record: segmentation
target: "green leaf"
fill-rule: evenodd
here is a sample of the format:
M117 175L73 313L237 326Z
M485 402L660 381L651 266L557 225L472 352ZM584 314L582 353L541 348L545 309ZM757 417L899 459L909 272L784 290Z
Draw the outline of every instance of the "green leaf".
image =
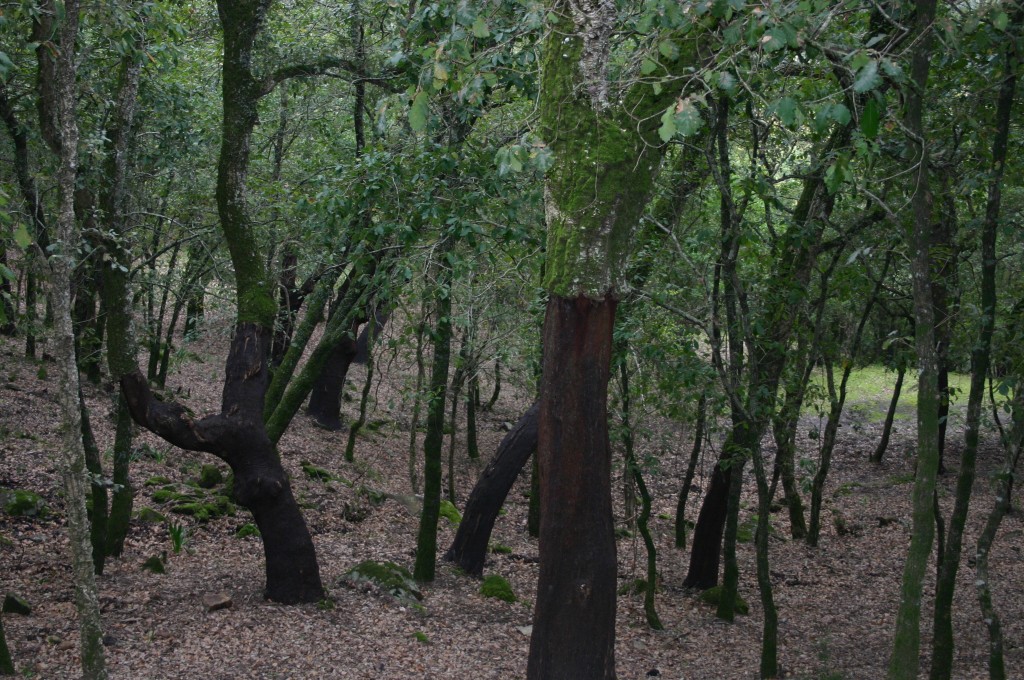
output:
M642 75L649 75L655 71L658 66L656 62L650 59L644 59L642 63L640 68Z
M781 122L786 126L792 126L798 122L799 118L799 109L796 100L791 97L782 97L775 105L775 112L778 116Z
M723 71L718 73L718 87L723 90L730 93L735 91L737 86L737 82L735 77L729 72Z
M0 264L0 277L9 281L13 282L17 280L15 273L10 268L5 265Z
M993 25L997 30L1002 31L1006 30L1008 24L1009 18L1006 12L998 12L995 17L993 21Z
M434 66L434 79L438 81L447 81L449 77L449 73L447 67L443 64L437 61Z
M832 118L838 123L843 126L847 125L851 119L851 114L848 108L842 104L836 104L831 107L830 113Z
M659 43L659 52L667 59L674 61L679 57L679 50L676 44L670 40L664 40Z
M658 131L659 137L665 142L669 141L677 134L677 126L675 120L675 105L671 105L666 110L661 118L661 125Z
M425 91L421 90L417 94L414 99L410 108L409 115L409 122L411 127L414 131L419 132L425 129L429 113L428 104L429 97Z
M23 249L27 249L32 243L32 239L24 223L19 223L14 232L14 238L17 245Z
M478 16L474 22L471 29L474 37L479 38L486 38L490 36L489 28L487 23L483 18Z
M853 85L853 88L856 93L863 93L872 90L882 83L881 78L878 74L878 64L876 60L871 60L860 69Z
M872 98L868 100L863 109L860 121L860 128L865 137L872 140L876 138L879 130L880 114L880 108L876 100Z
M762 47L765 52L773 52L783 48L786 44L786 37L785 32L780 29L771 29L762 36L761 41Z
M674 115L674 121L678 132L685 136L691 136L699 132L703 124L703 120L698 109L690 99L686 99L678 108Z

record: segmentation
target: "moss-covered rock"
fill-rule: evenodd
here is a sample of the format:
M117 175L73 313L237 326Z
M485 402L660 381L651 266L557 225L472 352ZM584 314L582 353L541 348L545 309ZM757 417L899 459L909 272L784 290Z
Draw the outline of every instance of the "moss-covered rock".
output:
M413 602L421 600L423 596L411 574L407 569L390 561L382 562L367 560L348 571L343 577L348 581L356 584L369 584L387 593L400 600Z
M155 502L163 504L168 502L180 496L180 495L177 491L163 488L152 493L152 498Z
M143 506L137 513L137 517L140 521L152 523L161 523L166 520L166 516L163 514L151 508Z
M261 535L258 527L254 524L250 523L245 523L235 533L236 538L256 537L260 537Z
M700 601L717 607L721 599L722 586L715 586L700 593L699 597ZM737 614L745 615L749 615L749 606L745 599L737 593L736 597L735 610Z
M453 525L458 525L462 519L462 515L454 505L449 500L442 500L440 504L439 515L448 520Z
M154 476L149 478L144 482L144 486L148 487L153 486L164 486L172 484L172 480L167 477L163 476Z
M6 514L13 516L44 517L49 513L49 509L39 494L29 490L21 489L2 489L0 493L0 506Z
M513 603L517 599L508 581L499 575L493 574L486 577L483 582L479 592L485 597L497 598L506 602Z
M233 505L230 513L223 504L217 501L213 502L193 501L174 504L171 508L172 513L194 517L197 521L204 522L208 521L213 518L229 514L233 514ZM227 505L231 505L229 501Z
M200 487L206 489L211 489L223 483L224 481L224 476L220 469L215 464L204 464L201 468L197 481Z

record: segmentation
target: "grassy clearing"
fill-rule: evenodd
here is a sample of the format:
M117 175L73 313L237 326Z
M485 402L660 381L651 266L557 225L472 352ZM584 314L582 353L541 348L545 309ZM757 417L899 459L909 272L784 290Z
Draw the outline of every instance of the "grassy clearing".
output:
M896 382L896 372L876 364L855 369L851 374L847 386L847 408L873 422L882 422ZM915 412L917 404L917 389L916 372L910 370L905 378L896 415L896 419L904 419L912 416ZM950 373L949 382L953 395L953 407L965 404L970 382L970 375L960 373ZM812 391L820 396L820 403L808 401L805 411L813 413L821 402L827 410L827 386L824 369L817 369L812 380ZM839 379L841 369L836 367L836 378Z

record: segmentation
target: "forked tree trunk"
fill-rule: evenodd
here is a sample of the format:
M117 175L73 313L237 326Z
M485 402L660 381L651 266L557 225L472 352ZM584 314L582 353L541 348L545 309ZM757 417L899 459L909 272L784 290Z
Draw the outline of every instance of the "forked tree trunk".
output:
M251 511L262 537L266 562L266 598L283 603L313 602L322 599L324 595L312 539L291 490L288 476L262 424L263 398L267 383L267 361L271 331L264 325L242 322L236 327L227 363L221 413L195 420L179 405L158 401L152 396L145 378L137 372L124 377L122 383L133 418L141 425L181 448L211 453L228 464L234 474L234 497L237 502Z
M495 522L508 494L526 463L537 448L540 404L536 402L532 405L500 443L495 456L481 475L467 500L463 515L452 544L444 556L445 560L454 563L468 574L476 576L482 575L488 545Z
M607 416L607 385L609 377L615 307L614 299L595 301L581 296L573 300L554 295L549 298L544 328L545 359L541 389L538 446L541 482L540 574L528 666L529 678L614 678L614 628L617 566L611 503L611 466Z
M314 545L263 419L264 401L268 386L268 357L276 309L271 282L248 211L246 185L252 132L258 119L258 100L295 71L288 68L258 80L253 69L253 48L265 22L270 0L219 0L218 7L223 33L223 122L216 191L218 213L235 271L237 319L227 360L220 413L197 419L179 405L154 399L145 377L138 370L123 377L121 383L133 420L181 448L212 453L228 464L234 475L234 499L251 511L262 536L266 561L266 597L282 603L315 602L324 596Z

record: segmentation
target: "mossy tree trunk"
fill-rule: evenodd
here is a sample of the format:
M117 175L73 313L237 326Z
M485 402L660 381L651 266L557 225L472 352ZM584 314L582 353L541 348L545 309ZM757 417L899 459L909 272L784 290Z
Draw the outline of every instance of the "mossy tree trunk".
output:
M224 40L222 83L223 105L223 132L218 168L216 197L219 217L234 267L236 283L237 319L227 360L221 412L197 420L176 404L155 400L144 377L137 371L122 378L121 383L135 421L181 448L209 452L224 460L233 471L235 500L252 512L262 536L266 561L266 598L284 603L313 602L324 596L314 545L263 419L264 399L268 384L268 358L276 309L271 278L265 267L248 209L246 184L252 133L257 121L257 103L284 78L318 72L314 67L287 67L259 79L253 71L253 49L258 35L264 27L270 0L220 1L218 5Z
M543 284L549 295L544 325L538 442L540 513L540 570L527 674L531 680L546 678L614 678L616 558L611 501L611 460L607 420L607 394L617 293L621 291L631 239L650 194L664 148L654 131L658 116L680 93L663 92L664 99L653 95L649 86L637 83L621 96L610 96L609 66L610 40L618 16L614 3L592 0L580 4L554 0L548 3L548 32L545 40L540 91L541 135L554 157L545 182L545 213L548 232ZM673 62L671 69L690 67L696 39L688 39L684 56Z
M911 54L910 83L905 93L907 141L914 170L914 192L912 198L911 268L912 272L916 346L918 363L917 464L912 499L912 522L911 541L904 569L893 647L888 670L889 680L907 680L917 677L919 669L921 603L925 573L935 534L934 496L938 464L939 404L934 308L931 285L933 273L931 255L933 224L933 197L930 189L924 113L933 37L932 26L936 12L936 0L917 0L915 4L914 34L918 36Z
M127 195L127 181L130 162L129 157L143 57L142 44L124 58L113 123L107 131L108 142L104 186L100 198L110 239L105 244L110 257L103 267L103 292L107 331L107 363L111 378L116 382L137 367L136 345L132 321L133 301L129 286L130 257L128 252ZM131 419L123 396L117 395L115 402L115 434L113 456L113 480L115 484L106 539L106 553L116 557L122 553L130 522L133 503L133 492L130 481L129 468L133 436Z
M64 15L58 25L59 47L53 69L53 86L56 98L56 145L59 152L58 189L58 208L55 238L56 251L49 261L52 289L50 297L54 315L53 348L59 376L58 402L61 410L63 445L59 459L66 504L66 516L71 551L75 601L79 619L80 649L83 677L92 680L107 678L97 586L94 571L86 498L90 485L83 446L79 392L79 376L75 353L75 339L72 325L71 292L75 247L79 237L74 209L74 197L78 166L78 130L75 103L77 98L75 58L80 9L77 0L65 0ZM54 5L47 3L41 10L47 14L55 13Z
M950 519L942 565L937 579L933 625L931 680L948 680L952 674L954 640L952 620L952 608L964 532L976 474L975 468L979 441L986 379L989 371L997 305L997 289L996 285L997 255L996 249L1001 208L1002 189L1019 60L1017 49L1012 45L1006 49L1004 70L996 106L991 169L986 207L981 236L981 299L977 341L971 351L971 375L966 418L965 445L958 474L955 505ZM1024 17L1024 6L1018 5L1012 17L1011 34L1018 32ZM991 620L991 598L989 594L984 619ZM1010 496L1007 490L996 495ZM980 554L976 564L983 564ZM984 532L991 531L987 525Z
M435 578L437 543L437 526L439 517L442 487L442 455L452 334L451 314L452 310L451 290L452 272L444 258L454 245L452 234L445 234L438 247L439 254L434 289L433 305L436 324L431 335L433 356L428 386L426 431L423 445L424 465L424 497L417 540L414 576L417 581L430 582Z

